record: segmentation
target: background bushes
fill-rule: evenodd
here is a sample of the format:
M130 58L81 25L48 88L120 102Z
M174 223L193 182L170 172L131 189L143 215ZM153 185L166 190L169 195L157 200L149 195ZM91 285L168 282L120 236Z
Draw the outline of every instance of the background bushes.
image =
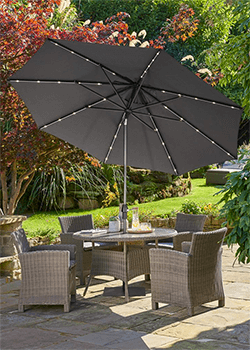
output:
M186 1L180 0L92 0L72 0L77 8L79 16L82 21L89 19L92 21L100 21L112 16L118 12L125 12L129 13L131 17L127 21L131 34L134 30L137 34L140 30L145 29L148 33L146 39L153 39L158 37L163 26L167 18L171 18L178 13L181 4L185 3L195 11L195 15L199 20L199 25L198 30L195 36L184 42L166 43L166 50L174 57L178 60L188 54L192 54L195 58L205 49L211 47L213 43L221 42L226 39L233 21L232 14L232 7L221 0L188 0Z

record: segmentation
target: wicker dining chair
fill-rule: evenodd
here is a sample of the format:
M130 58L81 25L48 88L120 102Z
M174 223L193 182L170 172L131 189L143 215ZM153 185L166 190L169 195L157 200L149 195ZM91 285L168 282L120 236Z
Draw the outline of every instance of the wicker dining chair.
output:
M191 241L193 232L199 232L203 231L203 230L207 216L202 214L197 215L193 214L177 213L176 221L175 226L175 230L179 233L186 232L186 241ZM158 246L161 248L172 248L176 250L181 250L180 242L180 238L178 240L179 234L171 238L170 238L159 241ZM153 241L152 243L151 241L150 245L154 245Z
M182 235L182 251L177 251L169 249L149 249L151 278L152 308L157 310L159 302L174 304L183 307L187 307L189 316L194 315L194 307L211 301L218 300L220 307L224 306L224 299L225 299L222 280L221 263L222 248L221 247L228 228L222 228L217 230L208 232L199 232L193 233L191 242L185 241L185 234Z
M89 275L91 269L92 255L92 242L84 242L80 240L73 238L73 233L83 230L90 230L94 229L93 216L90 214L86 215L72 216L62 216L58 217L61 226L62 232L60 235L61 243L64 244L74 244L76 247L76 257L77 265L76 276L79 277L81 285L84 285L86 277ZM114 246L115 243L105 244L100 243L96 243L96 246L101 246L105 245L105 248L109 248L110 246Z
M79 277L81 285L85 284L85 278L89 275L91 267L92 253L92 242L85 242L77 240L73 238L73 233L82 230L86 230L90 229L90 230L94 228L93 219L91 214L88 215L72 216L64 216L58 217L61 226L62 232L60 235L61 243L64 244L74 244L76 247L76 259L77 263L76 272L76 276Z
M75 245L45 245L30 247L24 230L20 229L11 233L11 237L19 258L21 266L21 276L22 280L18 304L18 310L22 313L27 305L64 305L64 312L69 312L70 308L70 301L76 301L76 272L75 249Z

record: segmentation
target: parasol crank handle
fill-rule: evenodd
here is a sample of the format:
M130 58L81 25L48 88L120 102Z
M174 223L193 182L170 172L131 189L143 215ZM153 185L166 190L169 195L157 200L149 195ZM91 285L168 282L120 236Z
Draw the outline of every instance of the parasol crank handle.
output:
M122 204L122 211L121 209L122 213L122 219L125 219L126 221L127 217L127 213L129 209L128 210L127 204Z
M127 215L128 209L127 204L122 204L122 208L121 210L122 214L123 228L123 233L125 234L127 231Z

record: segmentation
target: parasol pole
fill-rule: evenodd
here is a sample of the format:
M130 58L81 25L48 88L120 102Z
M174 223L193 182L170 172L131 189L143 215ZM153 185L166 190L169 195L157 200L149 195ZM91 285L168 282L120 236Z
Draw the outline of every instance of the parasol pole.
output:
M123 230L123 234L127 232L127 210L128 212L127 203L127 122L128 120L127 115L124 120L124 133L123 131L124 139L124 197L122 209Z

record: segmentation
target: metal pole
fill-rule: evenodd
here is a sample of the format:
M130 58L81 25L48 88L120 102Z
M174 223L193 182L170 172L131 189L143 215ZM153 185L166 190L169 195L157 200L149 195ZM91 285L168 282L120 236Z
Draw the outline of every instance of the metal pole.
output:
M127 115L124 120L124 131L123 136L124 134L124 197L122 210L123 226L123 233L126 233L127 231L127 119Z

